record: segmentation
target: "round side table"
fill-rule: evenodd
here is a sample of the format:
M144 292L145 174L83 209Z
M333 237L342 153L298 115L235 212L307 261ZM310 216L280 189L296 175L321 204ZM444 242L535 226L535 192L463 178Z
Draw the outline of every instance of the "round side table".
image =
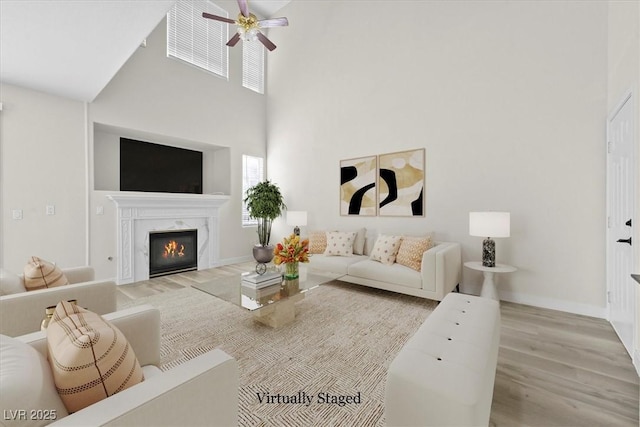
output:
M496 264L495 267L484 267L481 262L471 261L473 262L465 262L464 266L473 270L482 271L484 278L480 296L493 299L499 301L496 286L494 280L494 273L509 273L517 271L517 268L504 264Z

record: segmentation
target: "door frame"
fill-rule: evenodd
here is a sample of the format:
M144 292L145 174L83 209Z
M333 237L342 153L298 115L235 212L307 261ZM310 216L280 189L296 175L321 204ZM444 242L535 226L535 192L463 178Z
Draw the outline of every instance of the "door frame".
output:
M627 102L631 101L632 115L634 117L633 128L632 159L632 181L631 186L633 194L635 194L631 217L633 222L631 230L631 235L636 244L632 246L632 267L635 272L640 272L640 263L638 259L639 251L635 249L640 242L640 218L638 217L640 198L637 193L639 186L638 180L640 175L638 170L639 162L638 132L639 128L638 117L637 87L632 87L624 92L620 100L607 116L605 149L606 155L606 225L606 239L605 243L606 257L605 275L606 279L606 296L605 294L607 321L611 322L611 304L609 299L610 285L609 275L611 254L608 249L608 245L611 238L608 223L610 209L609 194L609 157L610 123L620 111ZM636 369L640 376L640 351L638 347L638 330L639 326L638 321L638 291L639 286L635 286L632 292L635 296L632 348L631 358Z

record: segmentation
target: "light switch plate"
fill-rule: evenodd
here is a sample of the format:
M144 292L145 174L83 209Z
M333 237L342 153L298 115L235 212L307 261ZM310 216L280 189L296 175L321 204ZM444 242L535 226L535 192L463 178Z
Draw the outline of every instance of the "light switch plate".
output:
M15 220L22 220L23 218L23 211L20 209L13 209L12 212L12 219Z
M53 205L47 205L46 208L46 215L55 215L55 206Z

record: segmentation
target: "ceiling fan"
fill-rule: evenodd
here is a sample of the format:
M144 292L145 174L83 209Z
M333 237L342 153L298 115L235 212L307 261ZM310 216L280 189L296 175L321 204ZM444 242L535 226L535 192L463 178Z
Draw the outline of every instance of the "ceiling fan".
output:
M247 0L237 0L240 12L236 21L228 18L203 12L202 16L206 18L237 25L237 33L227 42L227 46L234 47L241 38L245 41L250 41L259 40L269 51L273 51L277 46L267 38L259 29L264 28L288 26L288 21L285 17L260 20L252 13L249 12L248 4Z

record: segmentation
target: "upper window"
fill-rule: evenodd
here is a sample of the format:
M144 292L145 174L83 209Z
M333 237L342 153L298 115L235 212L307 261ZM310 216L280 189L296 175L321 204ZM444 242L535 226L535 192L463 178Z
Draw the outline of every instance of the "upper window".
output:
M243 41L243 86L256 92L262 94L264 93L264 59L265 55L264 50L264 46L259 41L255 40L256 41Z
M208 1L176 1L169 13L167 19L167 55L184 61L228 79L228 48L226 44L228 37L228 24L201 17L203 12L228 17L228 13L223 9Z
M263 181L264 175L263 158L245 155L243 155L243 178L242 182L243 186L242 191L243 196L242 219L242 225L245 226L257 225L257 220L249 217L249 213L244 199L246 197L246 193L249 188Z

